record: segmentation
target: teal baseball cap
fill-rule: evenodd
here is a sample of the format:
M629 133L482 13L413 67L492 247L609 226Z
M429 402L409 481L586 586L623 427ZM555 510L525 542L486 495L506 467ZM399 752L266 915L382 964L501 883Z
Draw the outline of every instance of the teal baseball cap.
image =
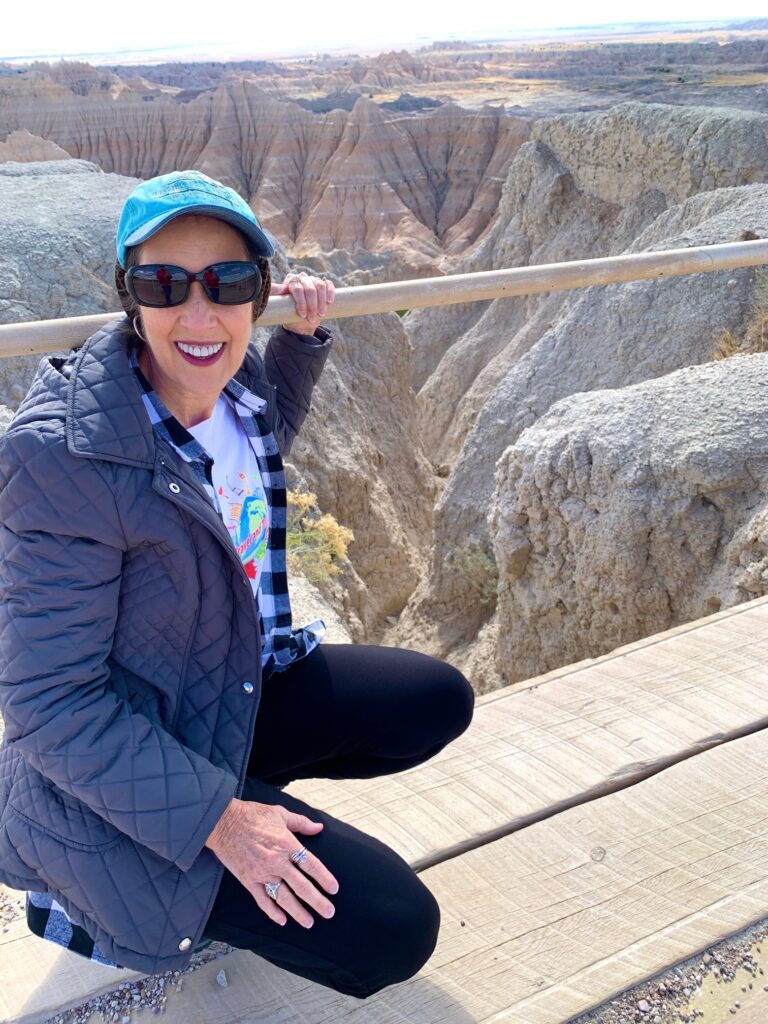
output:
M142 243L172 220L185 214L205 215L224 221L239 230L252 244L257 254L269 258L275 254L274 246L259 224L251 208L234 190L196 170L182 170L155 177L139 184L125 201L118 225L116 240L117 259L121 267L125 267L126 250L131 246Z

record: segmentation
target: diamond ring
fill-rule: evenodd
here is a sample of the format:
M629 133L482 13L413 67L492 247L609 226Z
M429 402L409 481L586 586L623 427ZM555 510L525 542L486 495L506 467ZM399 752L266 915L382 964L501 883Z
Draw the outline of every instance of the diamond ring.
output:
M282 882L275 883L264 883L264 887L268 894L273 900L277 901L277 895L279 887L282 885Z

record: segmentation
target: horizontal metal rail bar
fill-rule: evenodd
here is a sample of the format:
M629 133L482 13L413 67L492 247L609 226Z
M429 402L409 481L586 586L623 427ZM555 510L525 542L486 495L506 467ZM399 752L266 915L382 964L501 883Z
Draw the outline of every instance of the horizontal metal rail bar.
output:
M338 289L329 319L338 319L367 314L543 293L586 287L768 264L768 239L756 240L501 270L342 288ZM0 326L0 357L5 357L59 351L80 345L94 331L121 314L116 312ZM282 297L271 298L258 326L270 326L291 320L295 316L292 298Z

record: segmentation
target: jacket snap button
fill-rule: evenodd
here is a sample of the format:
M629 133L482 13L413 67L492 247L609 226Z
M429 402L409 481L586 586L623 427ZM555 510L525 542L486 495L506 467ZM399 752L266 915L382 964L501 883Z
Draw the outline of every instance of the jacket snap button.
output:
M170 482L169 487L170 491L176 494L180 493L180 489L179 485L174 482Z
M253 692L254 688L253 684L248 681L242 683L242 687L243 691L247 694L251 694Z
M184 937L180 942L178 946L180 951L185 951L191 947L192 941L190 937Z

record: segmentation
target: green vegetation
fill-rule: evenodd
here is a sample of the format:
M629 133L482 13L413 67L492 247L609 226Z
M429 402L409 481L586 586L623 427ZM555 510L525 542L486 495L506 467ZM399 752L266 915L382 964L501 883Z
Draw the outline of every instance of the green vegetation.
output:
M715 340L714 360L721 360L736 354L768 352L768 270L759 267L754 273L754 288L749 310L748 322L742 338L736 338L728 328L720 331Z
M301 492L289 490L287 494L287 563L289 571L294 571L316 585L340 573L338 562L346 558L348 545L354 540L353 532L338 523L331 514L319 514L316 495L310 492Z

